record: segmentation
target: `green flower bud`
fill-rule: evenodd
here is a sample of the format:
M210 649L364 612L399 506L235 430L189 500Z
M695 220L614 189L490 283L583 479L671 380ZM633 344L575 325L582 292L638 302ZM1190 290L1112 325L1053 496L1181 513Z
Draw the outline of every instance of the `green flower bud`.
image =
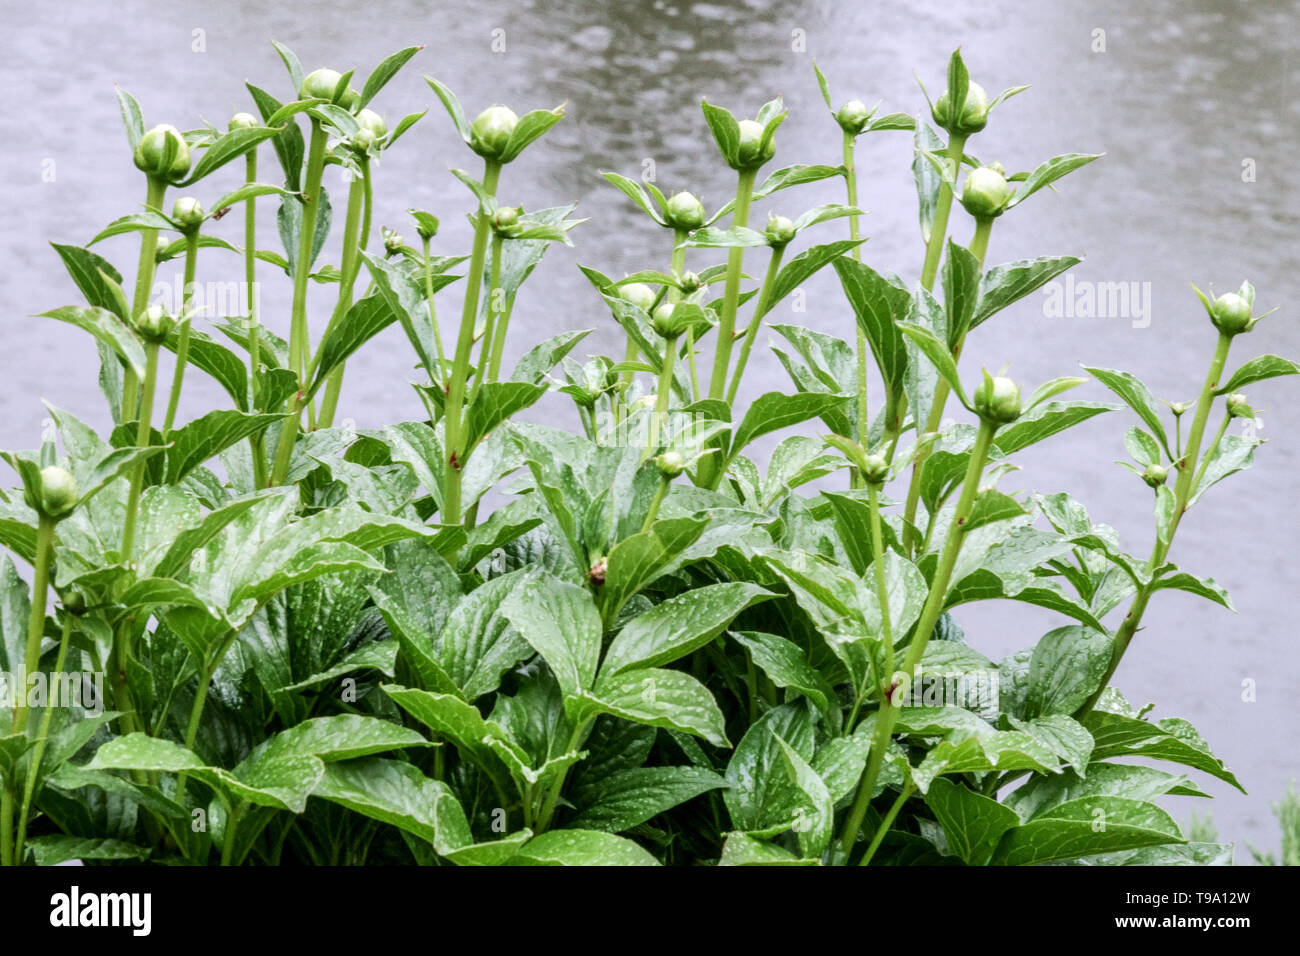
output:
M1241 294L1229 292L1219 296L1213 303L1209 313L1213 323L1223 334L1232 336L1249 330L1253 324L1251 304Z
M1241 418L1254 419L1255 415L1254 411L1248 403L1246 395L1240 393L1231 393L1226 400L1226 408L1229 418Z
M359 153L367 153L378 141L374 133L365 128L361 128L349 138L349 144Z
M1021 404L1019 389L1013 381L1004 377L992 377L986 372L983 381L976 391L973 400L975 411L984 420L999 424L1006 424L1014 421L1020 416Z
M665 217L669 225L679 230L688 231L700 228L706 220L706 212L700 200L689 192L683 191L674 194L668 201L665 213Z
M783 216L771 216L766 224L765 235L770 244L776 246L783 246L792 241L796 233L796 229L792 220Z
M671 479L680 475L685 468L685 461L682 455L672 450L661 454L655 458L655 462L664 477Z
M189 148L182 134L175 127L165 124L154 127L144 134L136 148L133 157L135 165L149 176L173 180L180 180L189 172L191 159Z
M846 102L835 115L835 119L844 132L854 135L861 133L870 119L871 113L862 101L854 99Z
M774 138L763 148L764 127L756 121L747 119L739 121L738 168L743 169L757 169L773 157L775 150Z
M1146 467L1141 476L1145 483L1152 488L1157 488L1166 483L1168 473L1168 469L1164 466L1157 464L1153 464Z
M628 284L621 287L620 294L623 299L635 305L643 311L649 311L653 305L656 295L649 285L637 282Z
M866 469L862 477L871 484L881 484L886 481L889 471L889 464L883 455L873 453L865 456Z
M353 87L349 85L340 97L338 103L343 108L350 112L354 112L357 108L360 102L360 92Z
M1015 190L1007 181L1002 170L995 166L977 168L968 173L961 196L961 203L970 214L978 218L991 218L1000 215L1013 195Z
M503 153L518 123L518 116L506 106L494 105L484 110L476 117L471 126L469 146L478 154L487 159L499 160Z
M137 330L141 336L150 341L161 341L165 339L173 327L172 317L168 315L161 305L155 303L147 307L137 320Z
M392 256L400 253L404 243L400 234L390 228L384 227L381 231L381 233L387 256Z
M232 130L254 128L260 125L258 119L252 115L246 112L240 112L231 117L227 129Z
M933 106L932 113L935 123L952 134L967 135L980 131L986 126L989 109L987 96L983 88L977 83L969 82L963 106L959 116L952 117L947 92L941 95Z
M683 331L673 319L674 307L673 303L664 303L654 310L652 321L654 331L663 338L676 338Z
M680 276L681 291L688 295L697 291L704 286L698 274L692 271L687 271Z
M40 470L40 498L38 510L45 516L56 520L67 516L76 505L79 495L75 479L67 470L56 466L50 466Z
M356 118L361 129L368 131L374 136L376 140L382 139L387 135L388 129L382 116L369 108L365 108L359 111Z
M333 102L335 98L335 93L342 78L340 72L327 68L321 68L313 71L304 78L299 89L299 99L324 99Z
M1187 404L1183 402L1168 403L1172 413L1176 417L1181 417L1187 410Z
M519 210L513 207L503 207L498 208L493 216L492 223L494 228L499 232L507 236L518 234L522 230L519 224Z
M69 613L75 615L79 615L84 614L87 607L87 602L85 594L82 590L75 588L66 592L60 596L60 600L65 610Z
M204 220L205 213L199 201L193 197L178 197L173 205L172 218L181 229L188 232L199 227Z

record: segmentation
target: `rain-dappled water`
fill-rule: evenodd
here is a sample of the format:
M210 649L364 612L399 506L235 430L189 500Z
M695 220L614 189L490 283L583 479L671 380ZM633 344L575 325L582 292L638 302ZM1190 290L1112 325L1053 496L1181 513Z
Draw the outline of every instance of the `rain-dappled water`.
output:
M1263 350L1298 356L1295 157L1300 150L1296 3L1147 2L837 4L808 1L610 3L236 2L115 0L36 6L4 0L0 172L0 297L6 311L0 363L0 447L32 447L39 439L44 399L101 426L107 419L95 382L96 353L82 332L28 315L75 300L50 241L82 243L143 199L112 96L115 81L141 98L148 121L187 126L249 108L245 78L287 97L289 84L268 39L294 47L306 66L368 69L388 52L416 42L428 46L376 104L390 117L434 107L378 170L376 221L412 232L403 210L419 206L443 218L440 252L467 250L467 192L445 170L474 162L418 74L431 72L458 92L471 113L497 99L521 110L569 101L566 120L505 173L501 198L533 208L575 200L589 221L574 234L575 248L553 250L519 300L511 352L567 327L595 328L585 351L614 353L621 339L574 263L617 275L666 263L665 236L597 175L604 168L640 176L649 162L664 189L690 188L714 206L728 198L734 182L708 138L698 107L702 95L750 116L772 94L783 94L792 114L778 136L778 163L838 161L838 130L824 111L811 68L814 57L829 77L836 103L852 96L911 113L922 103L912 70L933 90L942 86L946 54L960 43L974 78L991 90L1029 82L1034 88L1005 105L970 150L1017 170L1064 151L1106 152L1106 157L998 221L989 254L992 262L1054 252L1087 256L1074 273L1077 283L1136 283L1126 317L1051 317L1037 295L978 331L966 349L965 375L1006 363L1022 383L1071 373L1078 362L1132 370L1168 399L1193 399L1214 339L1188 282L1230 289L1249 276L1264 307L1283 307L1238 346L1238 359ZM1247 798L1212 780L1213 805L1178 798L1176 816L1210 808L1224 838L1275 848L1278 836L1268 807L1300 767L1292 746L1300 721L1300 657L1293 646L1300 573L1293 558L1300 451L1300 382L1284 380L1251 389L1268 438L1253 470L1214 490L1183 525L1173 558L1230 589L1238 615L1180 593L1160 593L1116 681L1131 699L1192 720L1251 792ZM1116 464L1128 420L1097 418L1028 455L1004 488L1070 489L1141 554L1150 546L1150 494ZM869 263L915 279L921 259L907 133L877 133L862 139L859 158ZM418 415L406 342L391 328L350 364L342 412L362 428ZM969 641L993 658L1030 643L1059 620L1043 611L993 603L963 615ZM833 275L806 286L806 311L777 317L848 337L851 321ZM781 194L756 208L789 214L842 197L829 182ZM750 366L749 396L786 385L779 363L765 349ZM191 376L180 419L223 401L216 389ZM226 281L239 278L237 258L215 250L200 258L200 272ZM283 330L288 290L282 282L263 296L267 322ZM117 238L101 250L129 275L135 240ZM236 179L231 171L198 193L208 203ZM558 398L532 413L549 421L570 414ZM240 225L234 215L217 228L237 242ZM261 245L275 247L268 205ZM815 242L839 235L831 222Z

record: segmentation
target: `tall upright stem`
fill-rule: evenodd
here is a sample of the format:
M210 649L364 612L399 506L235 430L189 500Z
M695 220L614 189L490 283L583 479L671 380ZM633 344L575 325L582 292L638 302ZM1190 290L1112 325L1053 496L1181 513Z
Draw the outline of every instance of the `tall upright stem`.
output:
M909 557L919 544L913 531L920 497L922 471L929 452L923 449L918 451L913 467L904 509L903 539ZM933 400L926 420L924 432L917 432L918 443L924 435L937 431L940 426L950 391L947 381L940 377L936 385ZM969 249L977 260L978 268L982 271L993 224L994 217L977 217L975 231ZM954 361L959 360L964 343L964 334L957 342L953 350Z
M857 352L857 383L856 408L858 428L857 441L866 448L870 426L868 398L868 342L864 329L855 321ZM858 208L858 192L855 161L856 135L846 131L843 136L842 154L846 180L847 202L850 207ZM850 238L856 242L860 237L858 215L852 213L849 217ZM852 481L854 487L860 487L863 481L862 476L853 468ZM860 247L855 245L850 252L856 262L861 260Z
M744 248L738 246L729 249L722 313L719 318L715 356L710 383L709 397L713 399L723 399L726 388L739 298L739 290L743 266ZM747 227L757 169L739 171L732 223L736 227Z
M361 254L368 242L368 222L373 193L369 160L362 156L360 160L361 176L353 179L350 186L344 233L339 295L329 326L343 322L354 301L355 284L361 267ZM326 384L317 426L326 429L332 426L340 397L345 365L341 363L331 374Z
M1232 338L1221 333L1197 403L1192 425L1185 448L1176 465L1178 475L1174 488L1174 512L1167 535L1157 534L1147 569L1153 571L1165 562L1190 497L1195 491L1194 480L1203 472L1198 466L1200 449L1215 392L1221 380ZM1128 612L1113 638L1111 661L1096 690L1074 715L1076 719L1081 719L1093 709L1118 668L1123 656L1136 633L1153 591L1149 583L1139 587ZM1206 457L1213 453L1212 446Z
M763 319L771 307L770 303L776 278L779 272L785 248L782 244L773 248L768 267L759 294L756 307L742 342L730 386L727 391L726 399L728 403L734 403L750 353Z
M446 373L446 364L443 344L437 317L434 297L432 264L430 254L430 237L422 237L424 287L438 368L428 370L431 383L438 384Z
M504 240L500 233L494 233L491 246L492 252L491 266L489 272L488 295L484 333L475 372L474 383L470 393L470 403L472 404L488 376L493 354L497 347L496 338L500 331L497 326L500 320L500 289L501 262Z
M28 818L35 793L40 767L47 744L55 703L52 689L40 722L24 790L23 799L17 820L17 833L14 843L14 858L21 863L23 858ZM62 632L50 687L61 686L71 636L71 616L65 612Z
M248 319L249 367L249 407L252 412L260 410L258 402L258 378L260 371L260 323L256 278L256 197L250 197L245 203L244 236L244 271L245 293L249 309ZM258 488L264 487L267 481L265 453L265 431L260 431L248 438L253 462L254 485ZM251 185L257 181L257 149L253 148L245 157L245 183Z
M172 428L178 408L187 362L192 319L190 312L193 301L199 236L199 232L196 228L186 235L186 245L184 271L183 300L180 317L174 374L162 431L165 438Z
M929 238L927 244L921 277L921 285L928 291L932 291L942 254L953 196L953 189L946 180L941 180ZM951 133L945 155L955 179L960 167L967 136Z
M660 438L661 426L667 417L674 378L674 370L677 351L677 336L665 338L664 356L658 379L656 395L656 405L650 424L647 444L643 454L643 460L648 458L657 450Z
M462 520L461 491L464 462L463 431L463 415L470 362L477 320L479 296L490 228L488 217L480 210L476 218L474 238L461 321L448 391L444 418L446 463L442 509L443 524L460 524ZM487 194L494 196L498 186L501 164L489 158L486 162L483 184Z
M149 304L156 267L158 229L141 230L141 246L134 289L131 320L138 320ZM136 418L140 384L133 369L128 366L125 371L121 414L123 424ZM148 176L145 206L149 209L161 212L167 186L166 180L160 177Z
M301 227L295 261L289 349L289 365L299 377L298 393L288 401L289 409L282 426L276 456L269 484L278 485L285 481L292 459L292 451L299 431L301 413L308 384L306 377L309 344L306 305L308 282L311 270L315 231L321 200L321 188L327 135L318 120L312 119L307 168L302 197Z
M914 629L908 652L899 675L890 674L876 718L875 731L867 763L854 804L841 839L841 851L846 856L851 851L877 782L900 709L894 701L896 689L910 684L943 607L952 574L962 546L966 524L978 492L980 480L998 426L987 421L982 421L970 458L951 526L923 608Z
M136 447L146 447L151 444L152 432L152 418L158 374L158 359L160 344L157 340L146 341L146 371L139 412L136 440ZM139 462L132 470L131 480L123 526L121 557L124 562L132 561L135 528L146 469L146 462Z
M55 520L42 515L38 521L32 592L23 666L22 680L16 690L16 707L12 727L12 733L24 733L29 720L29 709L27 699L27 684L30 676L38 671L41 645L44 633L49 580L49 569L52 553L55 528Z

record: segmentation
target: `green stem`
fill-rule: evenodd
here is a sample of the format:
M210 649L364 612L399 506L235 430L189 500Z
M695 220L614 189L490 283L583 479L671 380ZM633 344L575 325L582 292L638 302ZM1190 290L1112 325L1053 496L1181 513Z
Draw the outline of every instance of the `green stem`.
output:
M14 845L14 859L22 861L28 819L41 763L48 741L49 730L54 710L54 702L52 694L47 701L42 717L26 781L21 809L17 821L17 834ZM63 674L70 642L71 628L71 616L65 612L63 627L51 685Z
M504 240L500 233L494 233L491 248L491 265L489 273L488 295L484 334L480 348L479 359L475 369L474 383L469 396L469 405L474 403L487 376L493 354L496 348L497 324L499 320L498 305L502 252Z
M463 471L465 467L463 441L463 417L470 361L478 312L478 304L490 226L489 218L480 211L476 216L475 231L461 320L444 415L445 429L445 447L448 460L445 472L442 512L443 524L460 524L462 520L461 494ZM486 163L483 184L487 194L492 196L496 193L501 167L498 162L488 159Z
M199 232L197 228L186 235L186 245L184 269L183 302L181 311L173 379L162 431L164 438L170 433L174 423L187 364L192 318L190 311L193 302L199 242Z
M978 432L950 529L924 605L916 625L900 677L903 682L910 683L943 607L950 580L964 539L964 528L978 492L980 479L998 426L983 420ZM890 684L876 717L875 734L851 819L856 816L860 823L875 787L900 709L894 702L895 688L903 685L891 674L889 678ZM845 829L841 846L846 855L857 836L857 829ZM863 804L860 814L857 804Z
M514 298L508 298L504 304L504 310L497 316L498 327L495 334L492 356L488 372L488 382L498 381L504 352L504 347L511 317L513 312Z
M430 238L422 237L422 244L424 260L423 267L424 287L438 364L437 369L429 369L430 382L437 384L442 379L446 371L445 353L436 312L432 275L433 277L430 249Z
M642 532L648 531L657 518L658 512L671 484L671 478L661 473L660 482L649 505L641 528Z
M778 246L773 248L766 273L761 287L755 310L743 339L731 383L727 391L726 400L730 405L735 400L750 353L763 319L770 308L770 302L776 277L779 271L786 246Z
M952 188L946 180L941 180L921 276L921 285L928 291L932 291L942 254L953 196ZM965 136L951 133L948 146L944 154L951 167L955 179L959 170L966 140Z
M49 566L51 561L56 521L42 515L38 521L32 592L24 658L24 672L17 690L16 708L11 732L15 734L25 732L29 718L29 710L27 700L27 684L31 675L39 670L40 649L44 631L49 580Z
M232 865L235 837L241 815L245 806L245 802L241 801L228 811L225 829L225 836L223 842L220 865L224 867Z
M1160 567L1165 561L1195 485L1192 479L1203 473L1203 468L1197 468L1201 444L1216 390L1222 376L1232 338L1221 333L1200 395L1184 452L1176 464L1178 476L1174 489L1175 501L1173 517L1166 536L1157 535L1147 569L1149 573ZM1113 677L1128 647L1140 626L1143 615L1153 592L1152 583L1139 587L1127 614L1114 636L1111 661L1105 674L1094 693L1075 713L1075 719L1081 719L1092 710ZM1212 447L1205 457L1207 463L1213 451Z
M883 558L884 550L879 504L879 483L867 483L873 553L873 565L881 614L882 630L881 636L885 651L885 680L881 682L883 687L892 685L894 673L894 643L888 597L888 588ZM874 774L869 775L865 767L864 774L841 837L841 850L846 859L851 851L871 800L876 780ZM857 713L865 694L858 694L846 731L851 733Z
M868 366L869 344L864 329L855 321L857 348L857 440L865 446L868 441L869 424L868 381ZM846 131L843 137L842 157L846 175L847 204L856 209L858 202L858 192L855 159L856 136ZM858 215L849 215L850 239L855 241L860 238ZM865 482L856 468L851 470L851 482L853 487L860 487ZM855 261L861 261L861 246L854 246L851 253Z
M858 865L863 866L868 865L903 806L912 793L912 784L906 781L898 796L882 820Z
M288 403L289 409L281 429L278 448L270 479L271 486L284 483L292 458L292 452L300 427L301 410L305 401L309 328L307 324L306 303L308 282L311 270L315 231L321 199L321 190L327 135L318 120L313 119L306 174L302 198L301 228L295 261L289 349L289 365L299 377L299 391Z
M156 267L158 229L147 229L141 231L141 246L134 289L131 319L138 320L149 304ZM136 418L140 384L133 369L128 366L125 371L122 404L121 420L124 424ZM149 176L145 203L146 208L161 212L167 186L166 179Z
M160 342L148 340L145 344L146 356L146 367L137 428L136 447L148 447L152 442L152 416L158 376L158 361ZM145 475L145 463L141 462L133 468L123 527L121 558L127 563L132 559L135 527Z
M677 352L677 336L665 339L664 357L658 378L656 394L656 406L650 423L647 443L643 456L643 460L647 459L658 450L661 427L667 416L672 392L674 368Z
M0 866L13 866L13 855L14 851L12 830L14 811L14 793L11 785L7 781L0 796Z
M535 829L537 833L545 832L552 821L567 774L567 768L558 774L552 786L544 799L543 805L535 820ZM567 753L576 750L584 741L592 720L587 719L574 728L565 751ZM529 803L526 799L525 806Z
M368 160L364 157L360 159L361 175L353 180L350 186L343 241L339 297L328 328L344 321L353 304L355 284L361 268L361 253L368 245L370 212L373 198L372 179ZM318 428L332 427L339 401L346 363L342 363L331 372L327 382L318 421ZM320 356L319 350L312 363L313 372L318 363Z
M729 250L722 312L719 319L715 357L711 376L709 398L722 399L726 388L739 298L739 292L745 248L737 246ZM739 171L732 224L735 228L747 226L752 199L753 188L757 170Z
M917 543L913 531L920 497L922 471L928 456L928 451L919 451L914 462L904 512L903 537L909 557L913 554ZM924 432L919 432L917 437L918 443L924 435L932 433L939 429L950 392L946 379L940 378L936 385L934 396L927 418ZM975 232L969 249L977 260L978 267L982 271L994 218L990 217L978 217ZM958 340L953 350L954 361L959 361L965 338L964 333Z
M248 199L245 204L244 239L245 292L249 307L249 409L258 411L258 377L260 370L260 318L257 311L256 274L256 197ZM265 451L265 431L260 431L249 437L250 451L252 456L255 488L265 487L267 481ZM245 161L245 183L251 185L257 181L257 151L255 147L247 155Z
M1201 481L1224 436L1232 418L1230 414L1225 415L1213 439L1207 448L1205 455L1201 456L1201 461L1190 486L1193 491L1200 486Z

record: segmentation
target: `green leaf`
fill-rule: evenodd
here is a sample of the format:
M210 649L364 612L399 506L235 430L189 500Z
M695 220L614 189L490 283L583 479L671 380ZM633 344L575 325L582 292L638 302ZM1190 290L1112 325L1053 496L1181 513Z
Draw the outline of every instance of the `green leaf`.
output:
M866 336L890 396L900 396L903 392L907 363L907 352L899 324L908 317L912 304L912 294L905 288L860 262L843 256L833 261L845 293L856 315L858 324Z
M661 603L634 618L624 626L609 647L601 667L601 675L612 677L632 667L656 667L686 656L715 638L741 611L776 596L760 587L744 582L724 582L693 589Z
M748 651L757 667L763 671L776 686L795 690L807 697L824 713L829 710L832 691L825 680L809 663L803 650L795 643L777 635L753 631L731 632L732 637Z
M1096 691L1109 670L1113 647L1111 638L1105 633L1077 625L1056 628L1042 637L1035 647L1030 659L1028 696L1025 709L1030 717L1053 714L1071 714Z
M547 386L515 381L483 383L468 412L465 439L466 455L471 450L498 426L517 412L535 404L547 390Z
M1233 393L1250 384L1272 378L1300 373L1300 365L1275 355L1265 354L1251 359L1242 365L1230 378L1227 383L1215 390L1215 395Z
M46 834L29 839L27 846L37 866L54 866L71 861L91 860L138 861L146 859L150 854L149 848L115 839L87 837L61 834Z
M778 272L764 305L763 314L755 314L750 321L756 321L766 315L781 301L827 264L833 262L866 240L841 240L809 248L787 262ZM818 220L815 217L803 226Z
M763 840L756 839L743 832L737 831L726 835L721 858L719 862L719 866L810 866L819 865L817 860L801 858L781 847Z
M1073 771L1050 777L1034 777L1005 799L1005 803L1027 820L1032 820L1040 814L1064 803L1088 796L1111 796L1143 801L1151 801L1165 794L1209 797L1190 782L1189 778L1142 765L1097 763L1093 761L1085 778Z
M802 392L788 395L778 392L768 392L756 399L749 407L743 419L735 431L730 453L733 457L758 437L783 428L819 417L844 404L846 400L844 396L813 392Z
M1223 436L1204 468L1204 473L1189 499L1189 506L1195 504L1204 492L1220 481L1249 467L1253 462L1254 451L1263 442L1259 438L1228 434Z
M564 332L550 338L529 349L519 361L510 375L509 381L536 384L541 384L553 367L569 354L575 346L594 330L587 329Z
M301 130L293 123L289 123L272 138L272 144L285 176L285 186L291 191L299 190L304 162L305 145ZM250 83L245 84L253 100L264 123L282 108L281 102L270 94ZM300 84L295 84L295 94Z
M186 187L202 179L231 161L244 155L264 141L273 137L279 132L279 128L263 127L252 127L231 130L221 134L206 148L186 179L177 183L177 187Z
M482 769L500 785L508 785L509 779L501 762L503 750L490 745L489 741L496 741L507 750L513 749L518 760L526 760L525 755L496 722L485 720L477 708L456 696L385 684L384 690L401 708L440 736L455 744L460 755Z
M356 109L364 108L400 70L413 56L422 50L423 46L414 46L405 48L387 57L370 73L365 82Z
M915 123L913 172L918 198L919 219L922 242L928 244L931 238L935 211L942 181L941 175L927 157L944 148L944 143L929 123L918 118Z
M1085 370L1096 377L1100 382L1117 395L1138 415L1156 437L1169 460L1175 460L1167 439L1156 402L1149 389L1135 376L1127 372L1102 368L1084 366Z
M666 224L661 212L656 208L641 183L614 172L604 172L600 174L631 199L653 220L661 225Z
M562 105L550 110L532 110L520 117L500 158L501 163L510 163L529 145L562 119L564 115L564 106Z
M532 654L532 646L509 621L505 606L516 588L527 580L527 572L522 570L492 578L472 591L455 606L441 632L437 656L447 675L457 684L466 700L472 701L497 689L504 674Z
M986 489L978 493L964 527L966 533L986 525L1023 516L1029 513L1017 500L995 489Z
M1042 188L1046 187L1073 171L1099 158L1103 154L1090 154L1070 153L1054 157L1042 163L1031 172L1006 207L1011 208Z
M1052 401L1043 403L1024 413L1014 422L999 429L994 439L994 445L1005 455L1010 455L1060 432L1108 411L1117 410L1121 406L1111 403L1081 402L1058 402Z
M208 374L221 385L240 411L248 412L249 397L247 365L240 357L199 330L192 329L189 336L188 349L188 362ZM165 341L165 346L174 353L179 343L179 332L174 330Z
M1021 820L1015 811L990 798L940 777L933 784L924 798L942 827L949 847L968 865L980 866L988 863L1004 834L1020 824Z
M530 577L518 585L501 605L500 612L546 661L556 678L563 694L566 712L571 712L582 692L590 689L595 681L601 647L602 628L599 614L590 594L585 590L543 572Z
M722 794L734 826L758 838L771 837L792 829L800 800L781 744L786 744L806 761L812 757L814 749L813 722L804 705L786 704L769 711L751 724L732 754L725 773L729 788Z
M145 132L143 112L137 100L126 90L115 84L115 91L119 104L122 118L131 151L134 152Z
M969 410L971 405L961 384L955 361L946 343L938 338L933 331L921 325L909 323L903 323L896 327L900 333L908 338L925 356L949 385L954 393Z
M319 345L316 373L307 392L307 399L315 394L333 372L373 337L397 320L398 314L382 294L374 293L354 303L342 321L326 331Z
M603 619L608 626L613 624L626 601L672 567L677 558L702 536L709 522L706 518L684 517L661 519L653 523L650 528L622 540L609 552L605 580L600 596Z
M592 692L584 697L577 709L584 713L598 712L607 713L638 723L675 730L702 737L717 746L727 746L724 718L715 700L706 687L693 677L680 671L661 668L634 668L609 676L602 675Z
M425 80L438 97L451 118L461 138L468 144L471 131L462 106L453 92L438 80L426 75Z
M979 300L969 327L975 328L998 312L1035 291L1082 260L1067 255L1014 261L995 266L986 271L980 281Z
M739 163L739 125L733 114L724 108L711 104L704 99L701 104L706 121L723 157L734 169Z
M659 866L657 860L633 841L600 831L576 829L562 829L549 831L535 837L523 846L511 861L512 865L558 866Z
M980 290L981 276L980 263L972 252L949 239L947 245L947 253L941 274L946 314L947 341L950 349L955 351L964 338L972 323Z
M1142 847L1185 842L1177 825L1168 813L1151 803L1118 797L1092 796L1077 799L1053 808L1029 823L1011 830L1000 844L992 862L996 865L1033 865L1094 854Z
M441 853L472 842L464 813L451 790L442 782L429 779L412 765L389 759L371 757L328 764L312 795L339 805L373 819L396 826L431 844Z
M996 731L981 737L971 736L958 741L945 740L930 750L913 772L913 778L922 793L926 793L931 782L941 775L1016 770L1030 770L1038 772L1059 772L1058 760L1053 752L1028 734L1017 731Z
M215 410L204 415L168 435L171 445L166 451L166 481L170 484L177 483L197 467L228 448L275 423L283 420L283 416L272 414L249 414L234 410Z
M125 362L142 378L145 372L145 352L135 334L113 313L103 308L66 306L41 314L42 317L53 318L76 326L86 331Z
M713 772L689 766L658 766L626 769L610 775L592 788L590 797L571 824L577 828L617 833L632 829L660 814L711 790L726 787L726 780Z
M839 166L795 164L775 171L766 177L762 184L751 194L754 200L763 199L775 192L789 187L823 180L844 175L844 167Z
M1200 578L1187 572L1178 572L1169 574L1163 574L1156 578L1149 588L1151 592L1162 589L1176 589L1197 595L1213 602L1231 611L1235 611L1227 591L1216 583L1213 578Z
M1096 741L1092 759L1103 760L1117 756L1142 756L1175 762L1198 769L1230 784L1245 793L1233 774L1210 751L1207 743L1187 721L1171 717L1155 723L1115 713L1094 710L1080 720Z
M833 802L828 788L820 776L789 743L777 736L776 740L793 788L794 802L793 827L803 858L819 858L829 844L833 834Z

